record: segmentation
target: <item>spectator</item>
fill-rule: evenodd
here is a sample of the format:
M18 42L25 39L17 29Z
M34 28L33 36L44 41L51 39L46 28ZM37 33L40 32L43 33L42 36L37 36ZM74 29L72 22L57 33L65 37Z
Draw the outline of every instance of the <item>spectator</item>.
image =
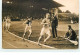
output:
M68 31L65 36L65 39L67 39L75 45L79 44L78 43L76 40L77 40L77 36L75 32L72 28L71 25L68 25Z

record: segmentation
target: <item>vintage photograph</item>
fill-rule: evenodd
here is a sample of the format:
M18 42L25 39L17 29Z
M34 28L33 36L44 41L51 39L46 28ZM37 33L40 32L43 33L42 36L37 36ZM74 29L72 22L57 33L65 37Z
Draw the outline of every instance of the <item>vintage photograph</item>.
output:
M5 49L54 49L52 50L57 49L79 49L79 0L2 0L2 48Z

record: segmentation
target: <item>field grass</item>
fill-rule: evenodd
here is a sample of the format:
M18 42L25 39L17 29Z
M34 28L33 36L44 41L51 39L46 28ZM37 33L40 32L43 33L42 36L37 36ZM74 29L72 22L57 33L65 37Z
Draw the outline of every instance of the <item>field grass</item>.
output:
M79 24L70 24L67 22L60 22L59 20L59 24L57 29L58 31L58 38L54 38L54 40L51 35L51 38L47 41L47 45L55 47L59 49L77 49L78 47L79 46L75 46L67 40L64 39L59 36L64 36L67 31L67 26L70 25L71 25L74 30L76 31L77 35L80 35L78 34L79 28ZM41 20L33 20L32 23L32 37L31 35L30 40L37 42L40 35L40 33L42 26L40 23L41 23ZM25 25L23 25L23 22L25 21L12 21L11 26L9 31L21 37L22 37L24 31ZM25 36L26 39L29 33L27 32ZM44 39L44 38L42 38L41 41L42 44Z

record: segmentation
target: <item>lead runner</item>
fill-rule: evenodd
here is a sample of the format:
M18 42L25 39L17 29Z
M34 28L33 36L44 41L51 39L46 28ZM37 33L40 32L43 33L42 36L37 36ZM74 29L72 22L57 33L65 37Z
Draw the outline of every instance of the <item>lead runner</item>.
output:
M50 26L50 21L49 17L50 19L50 14L48 13L46 13L46 18L43 19L41 24L43 25L42 29L41 30L40 36L38 40L38 46L40 43L40 41L43 36L43 35L47 34L48 35L46 39L44 39L44 43L46 43L47 40L51 37Z

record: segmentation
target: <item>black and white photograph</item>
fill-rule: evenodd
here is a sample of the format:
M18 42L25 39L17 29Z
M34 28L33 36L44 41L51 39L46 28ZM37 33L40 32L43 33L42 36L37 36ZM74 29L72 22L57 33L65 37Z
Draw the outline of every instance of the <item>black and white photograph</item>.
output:
M54 50L58 49L62 50L60 49L79 49L79 0L2 0L2 48L5 49L42 49L40 50L45 49L50 49Z

